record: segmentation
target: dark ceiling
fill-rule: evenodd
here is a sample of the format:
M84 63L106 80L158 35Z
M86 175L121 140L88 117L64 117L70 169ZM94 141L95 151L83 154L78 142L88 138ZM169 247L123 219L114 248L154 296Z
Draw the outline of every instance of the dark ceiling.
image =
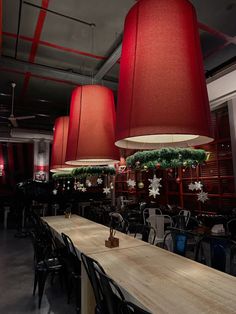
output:
M16 82L16 96L14 110L15 116L41 114L50 116L37 116L33 119L18 121L18 126L22 128L52 130L54 121L57 116L68 114L69 108L71 91L77 85L97 82L109 86L116 91L119 72L119 61L124 19L130 7L134 4L136 0L26 0L3 0L3 30L2 55L0 59L0 116L9 117L11 105L11 81ZM199 27L206 77L210 76L228 64L235 62L236 50L236 0L191 0L198 13ZM8 120L0 118L0 128L9 124Z

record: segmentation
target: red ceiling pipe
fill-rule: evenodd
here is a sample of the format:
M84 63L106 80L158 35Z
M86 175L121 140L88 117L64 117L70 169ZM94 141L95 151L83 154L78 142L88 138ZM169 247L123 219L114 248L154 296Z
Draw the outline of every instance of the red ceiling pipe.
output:
M51 172L55 172L67 170L68 171L72 169L69 165L65 164L66 149L67 145L68 134L69 120L69 116L64 116L60 117L55 120L54 129L54 134L52 148L51 165L50 170Z
M109 88L97 85L87 85L78 87L73 91L71 100L68 139L66 155L66 163L73 165L103 165L112 164L119 160L119 150L114 146L115 136L115 109L113 93Z
M116 138L116 145L123 148L140 149L153 149L163 146L191 146L198 145L212 141L211 134L211 125L209 104L204 74L198 29L198 24L194 8L190 2L186 0L139 0L131 9L126 18L123 38L119 81Z

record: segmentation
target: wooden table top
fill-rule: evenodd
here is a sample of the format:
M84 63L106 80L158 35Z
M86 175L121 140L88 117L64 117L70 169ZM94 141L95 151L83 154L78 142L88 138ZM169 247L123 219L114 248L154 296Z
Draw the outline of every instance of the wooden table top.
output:
M60 236L62 232L68 235L72 240L76 248L81 252L88 254L86 255L101 252L109 252L112 250L119 250L139 246L150 245L138 239L136 239L120 232L116 232L115 236L119 238L119 247L115 248L109 248L105 247L105 241L109 236L109 228L105 226L76 215L72 215L71 218L64 218L64 216L57 216L43 217L42 219L47 222L52 229Z
M117 235L120 239L120 247L111 249L105 247L104 242L109 233L109 228L93 222L78 216L73 216L69 219L65 219L64 216L44 217L43 219L58 233L64 232L69 235L78 250L92 257L102 265L109 276L110 276L122 287L153 314L176 314L225 313L236 313L236 278L234 277L201 264L154 246L148 244L118 232Z
M117 283L132 295L142 304L154 314L159 313L181 314L208 313L236 313L236 278L229 275L188 259L154 246L142 246L123 250L107 252L91 255L95 259L103 266L108 275L112 277Z

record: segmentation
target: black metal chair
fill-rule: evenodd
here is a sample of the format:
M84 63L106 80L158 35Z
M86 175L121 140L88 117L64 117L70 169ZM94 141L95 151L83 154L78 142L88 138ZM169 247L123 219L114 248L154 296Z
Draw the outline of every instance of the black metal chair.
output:
M211 267L221 271L226 272L226 269L227 255L230 251L230 247L232 246L232 242L226 238L222 238L217 236L204 236L199 242L197 247L195 259L197 261L207 265Z
M81 259L84 266L94 292L96 303L95 313L100 314L110 314L106 312L106 308L104 304L104 300L102 292L100 283L96 275L96 269L97 269L101 270L99 271L105 274L105 272L101 265L96 261L90 257L89 257L81 252Z
M102 295L103 305L103 314L118 314L122 313L122 307L123 303L125 300L125 298L121 290L114 280L107 276L104 272L99 269L95 268L95 275L99 284L100 290Z
M236 218L232 219L227 222L227 231L231 234L231 238L235 240L236 238Z
M140 240L151 244L154 245L156 237L156 230L152 227L150 225L135 223L136 224L131 224L130 223L128 232L129 231L132 236L133 234L135 238L139 236L138 235L140 236Z
M68 299L68 303L70 302L71 294L74 287L75 292L76 306L76 312L80 314L81 302L81 263L76 250L72 241L69 236L63 233L61 235L66 248L66 252L67 252L65 259L65 264L67 276L67 281L66 279L67 285Z

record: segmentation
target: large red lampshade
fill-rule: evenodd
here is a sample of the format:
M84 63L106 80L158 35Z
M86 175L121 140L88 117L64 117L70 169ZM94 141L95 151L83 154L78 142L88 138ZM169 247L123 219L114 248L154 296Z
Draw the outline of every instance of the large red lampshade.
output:
M65 164L65 159L67 143L68 134L69 120L69 116L63 116L61 117L60 117L55 120L54 129L54 134L52 148L51 167L50 171L53 172L64 171L68 171L74 169L70 166Z
M146 149L153 149L162 146L193 146L202 144L212 141L211 132L210 112L201 53L198 29L198 24L194 8L191 3L186 0L139 0L132 8L126 17L120 67L120 77L119 82L116 139L116 145L123 148Z
M115 138L115 109L113 93L111 90L103 86L93 85L79 86L74 90L71 98L70 115L68 138L66 157L66 163L73 165L104 165L111 164L119 160L119 152L114 144Z

